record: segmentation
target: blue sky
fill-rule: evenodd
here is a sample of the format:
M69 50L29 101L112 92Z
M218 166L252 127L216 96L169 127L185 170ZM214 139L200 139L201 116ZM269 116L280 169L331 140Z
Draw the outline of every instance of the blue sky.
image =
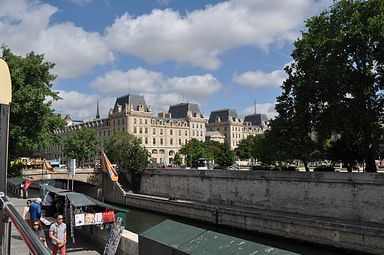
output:
M266 113L270 118L276 114L274 109L275 99L281 92L280 85L286 76L283 70L284 66L292 61L290 56L294 42L304 28L304 20L321 12L331 4L331 0L241 0L219 1L197 0L55 0L47 1L25 0L0 0L0 43L8 46L16 54L24 55L31 51L45 54L45 59L56 64L53 72L58 75L53 87L63 99L53 104L55 110L64 114L71 114L74 119L88 119L94 117L98 99L102 117L106 117L116 98L129 93L144 95L148 104L152 106L154 113L168 110L169 105L185 102L194 102L199 104L202 112L208 117L211 111L226 108L236 109L240 117L253 112L255 101L258 113Z

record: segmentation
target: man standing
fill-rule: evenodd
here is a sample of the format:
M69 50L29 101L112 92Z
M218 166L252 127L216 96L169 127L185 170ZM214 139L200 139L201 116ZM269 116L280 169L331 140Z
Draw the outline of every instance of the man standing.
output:
M41 213L41 199L39 198L37 198L36 201L31 204L29 210L31 222L40 221Z
M58 214L56 218L56 223L55 223L50 226L49 232L49 236L52 240L52 253L53 255L57 255L57 251L60 250L60 255L65 255L66 253L66 240L67 238L66 225L63 221L63 215L59 214Z

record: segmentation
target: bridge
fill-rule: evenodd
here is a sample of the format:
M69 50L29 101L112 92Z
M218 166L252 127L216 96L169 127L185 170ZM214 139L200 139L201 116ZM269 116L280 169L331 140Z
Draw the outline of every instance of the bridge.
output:
M22 175L25 179L30 178L34 181L41 180L48 180L52 179L57 180L73 180L79 182L87 183L92 185L96 185L100 184L101 178L101 170L92 168L77 168L75 172L77 173L73 176L68 175L68 171L64 168L65 169L56 169L52 172L47 170L36 169L30 170L23 170Z

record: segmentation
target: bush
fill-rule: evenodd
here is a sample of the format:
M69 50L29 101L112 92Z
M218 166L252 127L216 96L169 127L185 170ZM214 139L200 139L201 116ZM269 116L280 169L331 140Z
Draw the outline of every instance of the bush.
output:
M318 166L320 167L315 167L314 170L314 172L335 172L335 168L331 166Z
M251 170L271 170L272 168L270 166L266 165L255 165L257 166L252 166Z
M282 171L298 171L298 169L296 167L292 166L283 166L279 169Z

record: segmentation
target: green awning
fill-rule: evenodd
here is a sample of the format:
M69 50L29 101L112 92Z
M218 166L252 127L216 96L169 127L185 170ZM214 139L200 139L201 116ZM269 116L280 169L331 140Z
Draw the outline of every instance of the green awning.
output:
M90 206L96 206L97 204L91 200L90 201L89 197L81 193L73 192L67 192L69 193L65 193L65 195L69 200L73 206L77 207Z
M25 179L19 176L17 177L7 178L7 182L13 184L15 186L20 186L23 182L24 180L25 182Z
M66 192L67 193L71 191L70 190L60 189L62 188L57 188L53 186L45 184L40 184L41 187L49 191L50 192L54 193L58 195L64 196Z
M160 255L201 255L205 254L220 255L252 255L256 254L261 255L295 255L296 253L266 245L215 232L185 224L169 220L166 220L161 223L144 232L139 235L139 246L140 254L152 254L156 251Z
M119 207L104 203L87 195L80 193L55 187L50 185L44 184L40 184L40 186L49 191L57 195L62 196L66 196L70 202L72 204L76 207L89 206L97 206L105 208L109 208L116 211L124 212L128 212L130 210L124 209Z

